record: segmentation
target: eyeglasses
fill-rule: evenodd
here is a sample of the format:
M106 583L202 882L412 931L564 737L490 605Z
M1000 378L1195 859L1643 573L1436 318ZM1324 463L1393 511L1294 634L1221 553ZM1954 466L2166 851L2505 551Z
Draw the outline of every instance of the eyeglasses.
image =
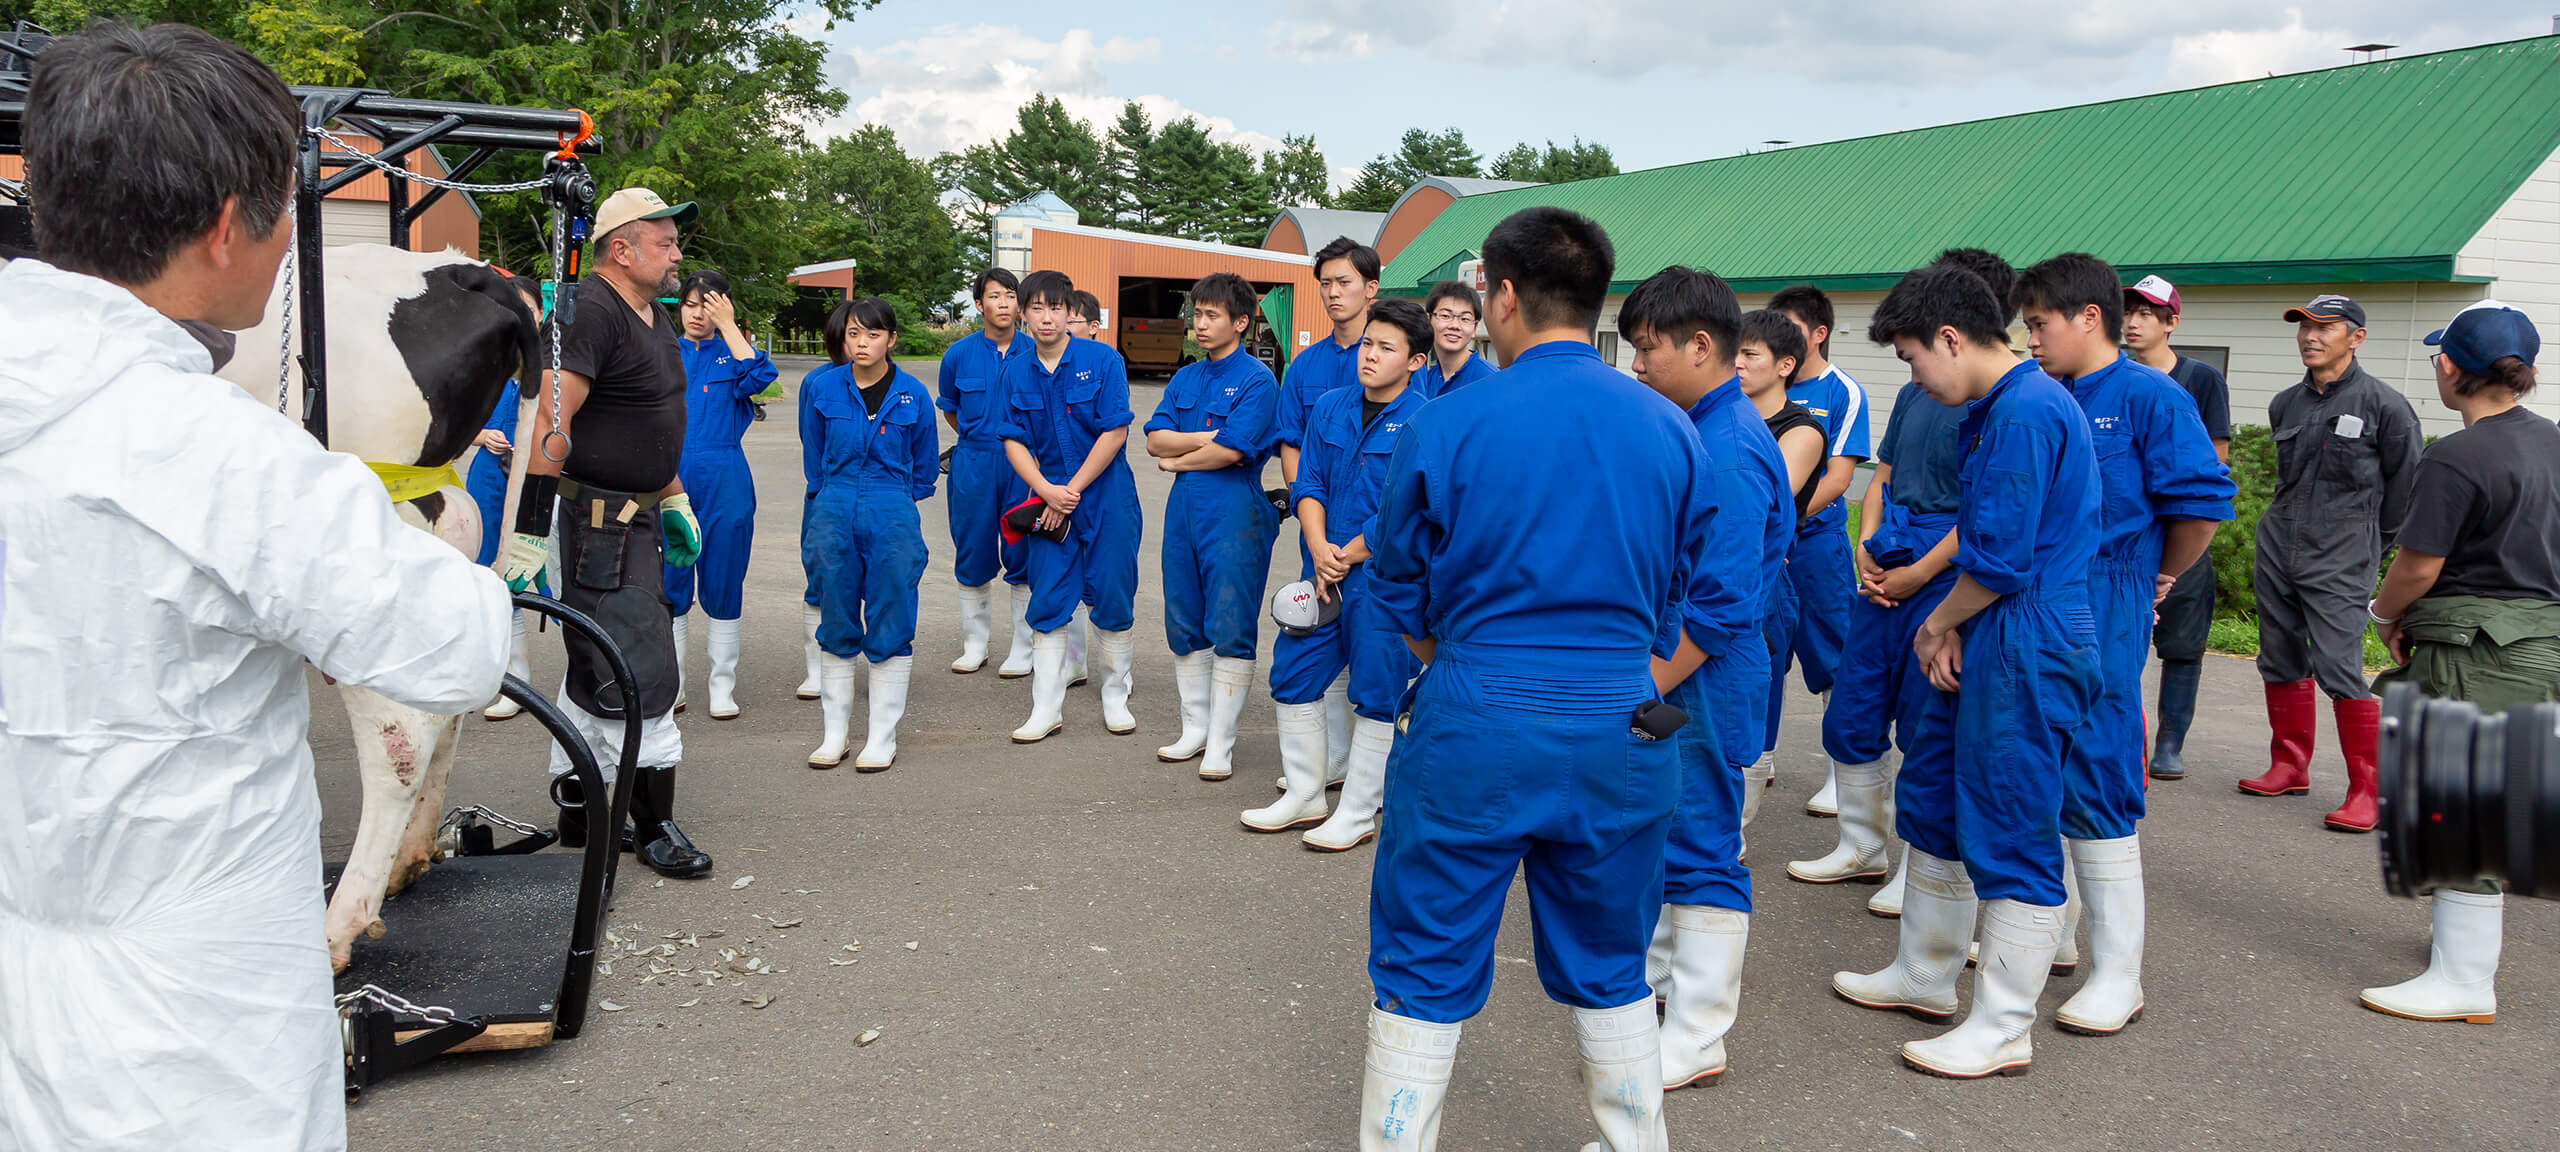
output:
M1477 316L1472 312L1454 311L1445 309L1432 312L1431 317L1434 321L1448 323L1471 323L1477 320Z

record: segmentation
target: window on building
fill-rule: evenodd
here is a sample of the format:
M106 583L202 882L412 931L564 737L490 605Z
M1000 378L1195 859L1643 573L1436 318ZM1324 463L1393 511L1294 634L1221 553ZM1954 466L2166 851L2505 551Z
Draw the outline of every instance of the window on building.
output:
M1613 367L1618 366L1619 336L1615 332L1597 332L1596 348L1601 358Z
M2230 350L2227 346L2194 346L2172 343L2172 350L2176 353L2206 364L2228 377L2228 361Z

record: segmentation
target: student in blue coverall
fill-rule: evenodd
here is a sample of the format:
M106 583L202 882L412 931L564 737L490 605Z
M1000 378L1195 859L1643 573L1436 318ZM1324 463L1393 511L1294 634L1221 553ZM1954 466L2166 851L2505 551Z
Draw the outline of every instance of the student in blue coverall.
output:
M1891 869L1892 879L1868 900L1869 912L1889 918L1900 915L1905 875L1896 865L1893 795L1896 765L1889 755L1898 745L1907 756L1932 690L1912 648L1916 632L1953 585L1961 450L1956 433L1965 411L1934 402L1918 384L1906 383L1895 398L1873 476L1862 502L1856 560L1860 586L1850 608L1843 652L1821 725L1826 754L1838 765L1838 844L1826 856L1787 865L1790 878L1815 884L1876 880ZM2016 272L2000 257L1977 247L1943 251L1934 263L1953 264L1981 277L2005 310ZM2063 970L2077 963L2076 946L2066 932L2054 968Z
M1429 361L1413 382L1431 398L1459 389L1493 374L1493 365L1473 350L1472 343L1478 333L1482 307L1480 297L1471 286L1456 280L1444 280L1434 285L1422 304L1430 320L1434 338Z
M484 539L477 560L483 567L493 564L507 532L508 519L501 514L521 404L519 382L510 379L474 444L477 448L464 485L480 511ZM514 619L509 674L530 681L526 628L520 612ZM514 701L502 695L485 707L484 718L495 721L512 718L522 710ZM541 308L529 297L538 316Z
M848 741L857 656L870 668L868 737L856 760L857 772L881 772L892 765L911 678L918 591L928 555L916 504L932 495L939 473L939 441L929 392L892 360L899 330L895 310L874 296L841 303L828 321L828 338L845 362L811 374L803 384L799 415L804 469L812 493L804 549L820 590L824 739L807 763L821 769L840 765Z
M1607 237L1587 217L1542 206L1511 215L1484 240L1488 330L1504 371L1424 407L1402 431L1375 524L1370 593L1428 666L1413 688L1387 775L1386 813L1372 873L1370 966L1375 992L1362 1094L1361 1149L1432 1149L1462 1022L1482 1008L1491 987L1496 933L1512 877L1525 869L1539 979L1550 996L1573 1007L1587 1097L1608 1152L1665 1149L1657 1025L1643 959L1662 899L1663 849L1682 780L1676 744L1636 730L1638 712L1693 671L1702 654L1680 641L1680 621L1714 501L1707 458L1684 414L1603 361L1590 343L1615 262Z
M682 666L688 639L688 617L698 595L708 621L710 716L715 720L734 719L739 713L735 692L744 581L752 549L756 495L741 439L756 416L752 399L775 382L779 372L765 352L756 348L737 323L728 279L716 270L694 273L678 290L683 331L678 343L685 370L687 414L680 475L703 524L702 552L692 567L664 566L665 595L673 622L679 665L678 708L683 707Z
M1389 464L1403 431L1430 397L1413 383L1429 349L1430 329L1422 309L1406 299L1373 301L1359 357L1360 388L1336 390L1318 402L1305 429L1306 445L1291 498L1319 597L1340 602L1340 616L1304 634L1284 633L1275 640L1272 683L1283 772L1283 795L1272 805L1240 814L1246 828L1270 833L1322 821L1302 836L1303 845L1318 851L1345 851L1376 836L1398 706L1417 669L1413 654L1384 616L1380 599L1372 587L1369 543ZM1322 700L1328 685L1345 680L1355 716L1344 788L1329 818L1324 797L1328 768Z
M1979 896L1982 927L1972 1012L1961 1025L1939 1036L1902 1045L1903 1060L1917 1070L1954 1079L2016 1073L2029 1065L2036 1006L2062 933L2062 777L2066 758L2098 694L2097 636L2087 586L2097 548L2100 483L2088 422L2064 387L2008 348L2007 311L1978 274L1944 263L1907 274L1877 307L1868 335L1893 346L1919 385L1940 403L1965 406L1954 586L1916 632L1914 651L1937 693L1929 702L1896 783L1897 830L1907 843L1910 861L1897 957L1879 972L1834 974L1834 992L1853 1003L1941 1022L1952 1017Z
M946 505L962 619L964 651L950 666L955 673L974 673L985 665L993 624L993 591L1000 568L1014 576L1012 648L999 673L1014 678L1029 674L1031 634L1024 620L1030 599L1018 566L1018 551L1002 547L998 522L1003 510L1022 498L1023 492L994 431L993 401L1004 364L1030 349L1031 340L1017 328L1017 277L1007 269L989 268L978 272L972 284L973 298L984 322L980 332L951 343L940 361L937 404L956 436L950 461Z
M2112 267L2088 254L2070 253L2041 262L2021 273L2013 297L2027 329L2030 350L2047 373L2066 383L2091 426L2102 489L2098 549L2088 588L2099 634L2100 690L2085 726L2065 756L2062 832L2091 934L2092 972L2084 985L2056 1014L2057 1025L2076 1034L2105 1035L2120 1031L2143 1011L2140 968L2144 940L2144 896L2137 822L2145 812L2143 682L2156 604L2208 548L2219 523L2230 518L2235 487L2214 449L2192 396L2177 381L2121 352L2123 284Z
M1239 275L1221 272L1201 278L1191 287L1192 335L1206 355L1175 373L1144 430L1146 449L1162 471L1175 473L1160 544L1168 644L1174 653L1183 729L1174 743L1156 750L1159 760L1173 764L1200 757L1199 778L1222 781L1232 774L1237 724L1256 661L1263 595L1278 518L1261 486L1261 474L1275 437L1279 385L1266 367L1241 346L1256 317L1257 293Z
M1727 1068L1723 1038L1735 1019L1752 905L1750 875L1740 861L1744 768L1757 756L1771 655L1760 626L1770 585L1784 581L1784 563L1797 521L1786 461L1734 368L1742 313L1730 286L1713 274L1675 265L1649 277L1625 298L1615 319L1619 332L1635 349L1633 369L1640 380L1685 411L1708 459L1707 547L1691 558L1691 588L1680 619L1682 645L1704 659L1665 696L1691 717L1673 736L1681 767L1681 796L1666 842L1663 919L1672 930L1654 934L1669 976L1653 988L1667 1002L1659 1038L1664 1089L1715 1082Z
M1314 263L1319 298L1333 330L1327 339L1320 339L1294 355L1282 376L1277 438L1284 484L1295 484L1307 421L1319 399L1335 390L1359 388L1359 346L1366 327L1368 305L1377 297L1382 263L1374 249L1339 236L1315 252ZM1347 768L1353 719L1346 681L1338 681L1324 690L1328 785L1342 781ZM1313 563L1302 543L1300 580L1313 580Z
M1134 480L1123 454L1132 415L1124 360L1112 347L1068 335L1074 284L1062 273L1042 270L1023 278L1019 296L1033 345L1030 356L1008 359L999 386L994 425L1014 472L1041 503L1040 529L1067 528L1065 541L1034 535L1022 541L1032 594L1026 618L1034 630L1033 711L1011 737L1015 743L1035 743L1060 730L1070 672L1068 627L1079 604L1087 608L1104 666L1100 695L1106 729L1117 736L1135 732L1136 721L1127 708L1134 658L1132 629L1142 520Z
M1789 663L1798 664L1807 690L1827 700L1841 654L1856 583L1846 529L1846 491L1855 478L1858 463L1870 455L1866 397L1860 384L1826 358L1836 315L1830 298L1813 285L1795 285L1773 294L1767 308L1790 315L1804 332L1809 351L1787 395L1825 423L1830 439L1829 461L1811 501L1812 512L1801 521L1787 567L1797 613L1793 643L1773 671L1781 681ZM1810 813L1826 816L1836 813L1834 769L1826 755L1824 782L1805 806ZM1756 784L1775 778L1776 724L1768 732L1770 756L1752 769Z

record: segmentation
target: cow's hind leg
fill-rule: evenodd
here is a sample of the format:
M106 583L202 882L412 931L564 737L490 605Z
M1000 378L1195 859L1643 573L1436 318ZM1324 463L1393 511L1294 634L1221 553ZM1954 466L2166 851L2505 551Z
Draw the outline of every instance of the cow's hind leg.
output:
M437 832L441 823L450 771L456 752L462 718L445 718L417 792L390 872L387 894L396 894L427 872L435 858Z
M354 744L364 792L356 838L327 911L326 927L333 967L342 971L351 959L352 942L359 933L378 940L384 931L379 914L397 852L429 766L439 757L441 741L453 718L432 716L400 705L372 691L342 684L341 691L354 731Z

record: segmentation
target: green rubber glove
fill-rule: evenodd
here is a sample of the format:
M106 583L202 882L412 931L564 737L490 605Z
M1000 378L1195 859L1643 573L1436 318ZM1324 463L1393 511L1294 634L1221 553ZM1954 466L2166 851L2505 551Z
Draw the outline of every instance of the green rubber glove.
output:
M510 538L503 576L512 592L522 592L535 585L541 578L548 560L549 544L547 537L514 532Z
M662 501L659 506L661 531L666 563L678 567L691 567L701 553L702 533L699 521L693 511L687 494L679 493Z

